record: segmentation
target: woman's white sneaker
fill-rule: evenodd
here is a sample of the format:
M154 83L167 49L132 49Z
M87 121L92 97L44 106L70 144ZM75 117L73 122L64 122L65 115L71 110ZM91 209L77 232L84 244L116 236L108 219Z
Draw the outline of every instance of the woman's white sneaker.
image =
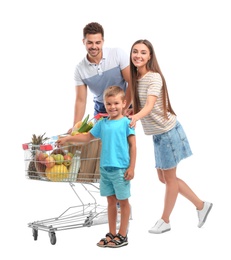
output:
M198 227L201 228L204 224L211 209L213 205L212 203L208 202L204 202L204 206L202 210L197 210L199 222L198 223Z
M169 223L166 223L163 219L159 219L161 220L158 220L154 226L148 231L149 233L160 234L171 230L171 227Z

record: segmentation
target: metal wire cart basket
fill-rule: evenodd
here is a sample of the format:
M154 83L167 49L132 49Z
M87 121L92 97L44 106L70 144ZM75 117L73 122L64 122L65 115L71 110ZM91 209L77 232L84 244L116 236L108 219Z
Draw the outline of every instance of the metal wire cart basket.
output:
M38 230L47 231L52 245L56 244L56 231L84 227L88 227L99 224L104 224L108 222L106 205L104 206L97 204L95 196L93 196L93 192L99 192L99 182L100 178L99 167L101 146L101 142L99 139L95 139L87 143L68 144L59 148L52 144L51 140L47 138L46 142L40 145L35 145L30 143L24 144L23 143L25 167L25 177L31 180L53 182L65 182L69 184L79 202L79 205L67 208L63 213L56 217L28 223L28 227L32 228L32 234L35 240L37 240L38 234ZM76 191L75 187L75 183L82 186L90 197L93 202L84 203L83 200Z

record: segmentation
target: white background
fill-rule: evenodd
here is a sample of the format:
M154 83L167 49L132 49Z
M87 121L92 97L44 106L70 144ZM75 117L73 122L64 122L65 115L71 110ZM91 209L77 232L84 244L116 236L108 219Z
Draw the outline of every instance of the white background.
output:
M224 237L230 235L230 186L228 181L230 173L230 129L229 125L230 115L229 99L230 77L230 22L229 1L200 0L196 1L179 0L107 1L36 0L2 0L0 4L0 39L1 131L1 225L0 234L1 242L0 259L13 259L17 256L21 259L80 259L118 259L122 257L144 257L148 259L219 259L230 259L229 240ZM24 154L22 144L30 141L32 134L41 134L45 132L47 136L64 133L72 126L75 91L73 77L75 65L86 53L82 41L82 28L92 20L101 23L105 30L105 46L122 48L129 53L131 45L140 38L146 38L153 43L160 66L166 78L172 105L188 136L194 155L181 163L178 168L178 176L187 182L201 199L213 202L214 206L204 227L197 229L197 215L194 206L179 196L171 218L172 231L161 235L151 235L147 231L160 218L163 206L164 194L164 186L159 183L155 171L152 138L144 135L140 123L137 127L137 145L138 153L135 179L132 182L132 196L130 200L133 211L133 219L130 224L129 246L116 250L98 248L96 244L108 231L106 225L60 231L56 232L57 240L56 245L51 245L47 233L40 230L37 242L33 240L31 229L27 227L27 223L37 220L58 216L68 207L79 203L67 183L51 183L27 180L24 175ZM90 94L86 113L93 114L92 99Z

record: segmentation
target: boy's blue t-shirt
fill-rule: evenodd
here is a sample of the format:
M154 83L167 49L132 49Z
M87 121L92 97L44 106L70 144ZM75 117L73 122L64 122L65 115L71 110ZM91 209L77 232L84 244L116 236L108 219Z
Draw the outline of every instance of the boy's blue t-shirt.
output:
M127 139L129 135L135 135L135 130L129 126L130 120L126 117L122 118L117 120L109 120L108 118L104 118L98 121L95 125L90 132L94 137L101 139L102 143L101 153L100 160L100 167L107 167L128 168L130 164L129 146L128 139Z

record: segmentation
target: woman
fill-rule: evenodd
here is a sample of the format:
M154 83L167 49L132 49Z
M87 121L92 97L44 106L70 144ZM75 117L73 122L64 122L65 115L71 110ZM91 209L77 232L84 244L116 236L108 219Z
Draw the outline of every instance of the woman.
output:
M191 149L185 133L170 103L165 79L160 69L152 44L147 40L137 40L132 46L130 54L131 87L133 104L133 111L134 115L130 116L131 121L129 126L135 127L137 121L141 120L143 130L146 135L152 135L154 146L156 167L158 176L160 181L165 184L166 188L165 194L164 207L161 217L149 231L150 233L159 234L171 230L170 221L170 216L175 204L178 194L179 193L185 197L194 204L197 210L199 222L197 227L202 227L211 209L213 204L209 202L203 201L195 194L185 182L177 177L176 171L178 163L182 160L192 155Z

